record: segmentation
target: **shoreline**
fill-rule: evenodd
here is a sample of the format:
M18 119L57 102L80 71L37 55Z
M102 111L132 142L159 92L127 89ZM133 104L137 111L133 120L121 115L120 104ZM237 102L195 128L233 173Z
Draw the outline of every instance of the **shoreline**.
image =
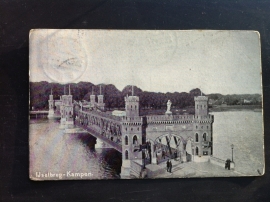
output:
M247 111L262 112L262 110L263 110L261 105L230 105L226 106L217 106L210 108L209 107L209 112L214 112L231 111Z

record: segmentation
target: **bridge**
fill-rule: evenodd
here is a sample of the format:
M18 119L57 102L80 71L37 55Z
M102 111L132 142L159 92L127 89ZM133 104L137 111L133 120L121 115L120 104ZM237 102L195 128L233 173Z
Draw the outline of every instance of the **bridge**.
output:
M74 113L75 117L74 124L77 127L82 128L89 133L97 138L101 139L101 140L120 152L122 152L122 139L121 126L122 128L121 122L121 118L96 111L85 111L81 110L75 110ZM79 109L76 106L75 109Z
M73 131L77 128L81 129L95 137L100 139L118 151L122 153L122 157L121 178L129 178L133 175L140 176L144 173L146 164L157 164L169 158L179 158L182 163L190 161L201 162L209 161L211 155L213 150L212 139L212 125L214 121L214 117L208 113L208 98L205 96L198 96L194 98L195 102L195 115L173 115L170 110L172 103L168 100L167 107L167 111L162 115L156 115L140 116L139 111L139 96L125 96L125 111L116 115L112 115L113 113L106 111L105 105L103 101L104 95L98 95L98 103L94 94L90 95L90 102L77 102L73 100L69 89L69 94L60 96L60 100L55 101L51 94L49 101L49 118L53 118L55 112L56 104L59 106L57 111L61 113L60 128Z

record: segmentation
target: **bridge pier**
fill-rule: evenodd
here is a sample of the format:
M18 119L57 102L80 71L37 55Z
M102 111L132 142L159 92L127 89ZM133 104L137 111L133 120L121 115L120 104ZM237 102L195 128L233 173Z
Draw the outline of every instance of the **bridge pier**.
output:
M65 118L61 118L60 120L60 124L59 128L61 129L65 129L65 125L66 121Z
M49 118L47 119L54 119L54 110L52 109L50 109L47 117Z
M120 177L121 175L121 179L130 179L131 177L131 164L130 160L122 160L121 172Z

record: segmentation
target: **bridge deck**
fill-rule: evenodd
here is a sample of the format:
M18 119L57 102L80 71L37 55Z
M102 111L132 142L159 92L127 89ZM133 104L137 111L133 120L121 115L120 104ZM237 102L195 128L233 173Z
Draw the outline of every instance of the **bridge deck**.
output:
M87 126L82 125L76 121L75 122L74 124L78 127L82 128L83 129L95 137L100 139L111 146L115 149L121 153L122 153L122 147L121 145L116 143L117 142L114 142L103 136L98 132L92 129Z

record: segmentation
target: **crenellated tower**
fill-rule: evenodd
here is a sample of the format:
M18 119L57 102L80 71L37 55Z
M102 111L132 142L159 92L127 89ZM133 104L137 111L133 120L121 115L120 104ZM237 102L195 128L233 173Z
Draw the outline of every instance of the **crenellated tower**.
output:
M102 95L101 88L101 84L100 87L100 95L98 95L98 104L97 102L98 107L100 110L104 110L105 109L104 96Z
M92 89L92 94L90 96L90 104L91 108L94 108L95 106L95 99L96 97L93 92L93 86Z
M194 141L194 145L192 153L193 153L194 157L194 161L197 162L207 161L208 160L210 155L212 155L212 141L213 143L212 134L212 124L214 120L213 115L208 114L208 97L204 96L196 96L198 97L194 97L195 103L195 111L194 120L193 131L194 135L193 137Z
M60 124L60 128L72 128L74 124L73 117L73 96L71 94L70 89L70 85L69 88L69 94L67 95L65 95L65 86L64 89L64 96L63 94L60 98L62 102L60 106L61 117Z
M66 119L65 116L65 105L67 97L68 96L64 94L66 94L65 85L64 88L64 93L61 97L60 95L60 100L62 101L60 107L60 112L61 116L60 123L60 128L63 129L65 128Z
M48 102L49 106L49 110L48 117L49 119L54 118L54 113L55 103L53 98L52 89L51 90L51 95L50 93Z
M131 95L133 96L126 96L125 99L125 108L126 114L127 115L122 118L122 158L121 177L124 178L129 178L131 174L132 170L132 163L136 163L141 165L143 164L142 159L142 151L140 151L140 146L143 144L142 139L142 124L143 122L142 117L139 116L139 96L135 96Z
M69 84L69 95L66 96L65 105L65 115L66 119L65 128L73 128L74 123L73 118L73 96L71 95L70 86Z

